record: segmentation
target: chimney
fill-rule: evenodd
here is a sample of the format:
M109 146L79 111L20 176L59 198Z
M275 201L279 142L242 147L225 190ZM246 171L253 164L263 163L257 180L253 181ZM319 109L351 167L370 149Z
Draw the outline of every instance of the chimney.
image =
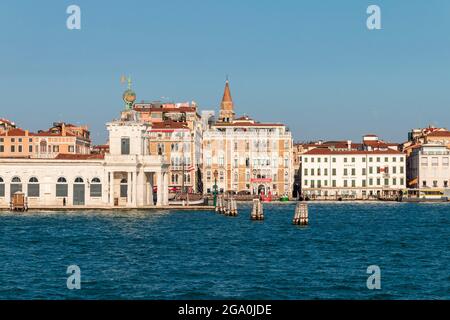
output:
M66 130L65 123L62 123L61 128L61 134L62 136L66 136Z
M352 146L352 141L351 140L347 140L347 146L348 150L351 150Z

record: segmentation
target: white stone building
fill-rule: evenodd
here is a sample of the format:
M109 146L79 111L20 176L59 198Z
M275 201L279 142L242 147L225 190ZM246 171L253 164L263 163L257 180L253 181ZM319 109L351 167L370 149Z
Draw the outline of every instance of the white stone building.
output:
M335 150L328 148L317 148L302 154L301 159L302 163L301 170L301 196L313 199L369 199L382 197L387 198L395 198L404 190L406 181L406 171L405 154L389 148L385 150Z
M126 119L107 123L109 133L110 153L104 155L61 155L53 159L14 159L10 158L0 159L0 207L9 207L12 194L18 191L25 193L30 208L61 207L124 207L135 208L168 205L168 163L164 156L149 155L148 140L148 126L133 120ZM153 181L157 181L157 191L154 197Z
M450 151L445 145L441 144L432 143L430 144L425 144L413 149L409 158L408 159L408 172L407 174L410 187L421 189L448 189L450 185L450 167L449 165Z

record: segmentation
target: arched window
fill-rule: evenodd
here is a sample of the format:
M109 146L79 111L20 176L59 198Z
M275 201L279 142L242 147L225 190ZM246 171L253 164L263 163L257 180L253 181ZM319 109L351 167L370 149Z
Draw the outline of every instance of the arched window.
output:
M127 178L126 180L125 178L120 181L120 197L124 198L128 197L128 185Z
M43 153L47 153L47 142L44 140L43 139L40 143L40 152Z
M20 178L16 176L11 179L10 190L11 197L17 192L22 192L22 185L21 180Z
M38 179L36 177L32 177L29 179L28 186L28 197L39 197L40 195L40 187Z
M77 177L74 182L77 183L84 183L84 181L81 177Z
M68 186L66 178L62 177L58 178L56 186L56 197L68 197Z
M90 196L93 197L101 197L102 195L102 187L101 180L98 178L93 178L91 181L90 192Z
M5 195L5 186L3 178L0 177L0 197L4 197Z

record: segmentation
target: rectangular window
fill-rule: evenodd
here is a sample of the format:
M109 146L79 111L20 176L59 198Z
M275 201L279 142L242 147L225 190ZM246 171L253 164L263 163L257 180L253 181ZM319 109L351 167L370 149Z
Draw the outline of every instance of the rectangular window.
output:
M332 158L332 162L335 163L336 162L336 158Z
M393 178L392 183L393 186L396 186L397 182L396 178Z
M324 175L327 176L328 174L328 169L325 168L324 171Z
M389 185L389 179L387 178L385 179L384 180L384 185L387 186Z
M366 180L362 180L362 187L366 187Z
M397 173L397 167L393 166L395 167L392 167L392 173L395 174Z
M352 186L353 188L356 187L356 181L354 180L352 180Z
M68 185L66 184L57 184L56 187L56 197L67 197L68 195Z
M28 197L39 197L40 195L39 184L28 184Z
M5 195L5 185L4 183L0 183L0 197L4 197Z
M352 176L355 176L356 174L356 169L354 168L352 168L351 173L352 171Z
M369 167L369 174L373 174L373 167Z
M421 166L428 166L428 158L426 157L422 157L421 160Z
M129 155L130 153L130 138L128 137L123 137L125 138L121 138L121 154L124 155Z
M348 170L346 167L344 170L344 176L347 176L348 174Z
M332 187L336 187L336 180L332 180Z
M308 176L308 170L306 167L304 170L304 175L307 176Z
M11 152L14 153L15 151L15 146L11 146Z
M22 153L23 149L23 147L24 146L20 145L18 147L18 152L21 153Z
M400 174L403 174L404 172L404 168L402 165L400 168Z
M332 171L332 175L335 176L336 176L336 168L333 168Z
M90 187L90 197L101 197L102 195L102 185L99 183L95 183L97 184L91 184Z
M0 152L3 153L4 151L4 146L2 145L0 145Z
M128 188L127 184L121 184L120 187L120 197L125 198L127 197L128 193Z
M438 157L432 157L432 162L431 160L432 166L438 166Z
M376 182L378 183L375 185L380 186L381 184L381 179L379 178L377 178Z
M448 157L444 157L443 159L442 157L442 165L446 167L450 166L449 165L449 159Z
M362 168L362 175L366 175L366 168Z
M369 181L369 186L373 186L373 178L370 178Z
M344 187L347 187L348 185L348 184L347 180L344 180Z
M404 184L404 178L401 178L400 181L400 185L403 186Z
M33 151L33 146L31 145L29 145L29 153L32 153Z

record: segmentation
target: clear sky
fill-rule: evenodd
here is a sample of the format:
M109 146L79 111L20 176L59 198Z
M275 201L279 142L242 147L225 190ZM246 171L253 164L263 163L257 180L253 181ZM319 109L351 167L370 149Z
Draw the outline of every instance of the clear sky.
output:
M123 105L121 98L124 87L119 81L122 74L131 75L138 100L158 100L165 97L173 101L196 101L202 110L218 109L226 75L230 76L231 88L237 114L249 115L261 121L284 122L292 129L296 141L319 139L347 139L360 140L364 133L376 133L387 140L404 141L410 128L430 125L450 127L450 0L372 0L307 0L225 0L171 0L155 1L47 0L43 1L1 0L0 5L0 90L1 94L0 116L16 121L19 126L33 130L48 128L53 121L62 120L89 125L95 142L101 144L106 137L105 122L117 117ZM382 30L369 31L366 26L366 9L371 3L381 6ZM82 14L82 30L66 29L66 8L72 4L80 5Z

